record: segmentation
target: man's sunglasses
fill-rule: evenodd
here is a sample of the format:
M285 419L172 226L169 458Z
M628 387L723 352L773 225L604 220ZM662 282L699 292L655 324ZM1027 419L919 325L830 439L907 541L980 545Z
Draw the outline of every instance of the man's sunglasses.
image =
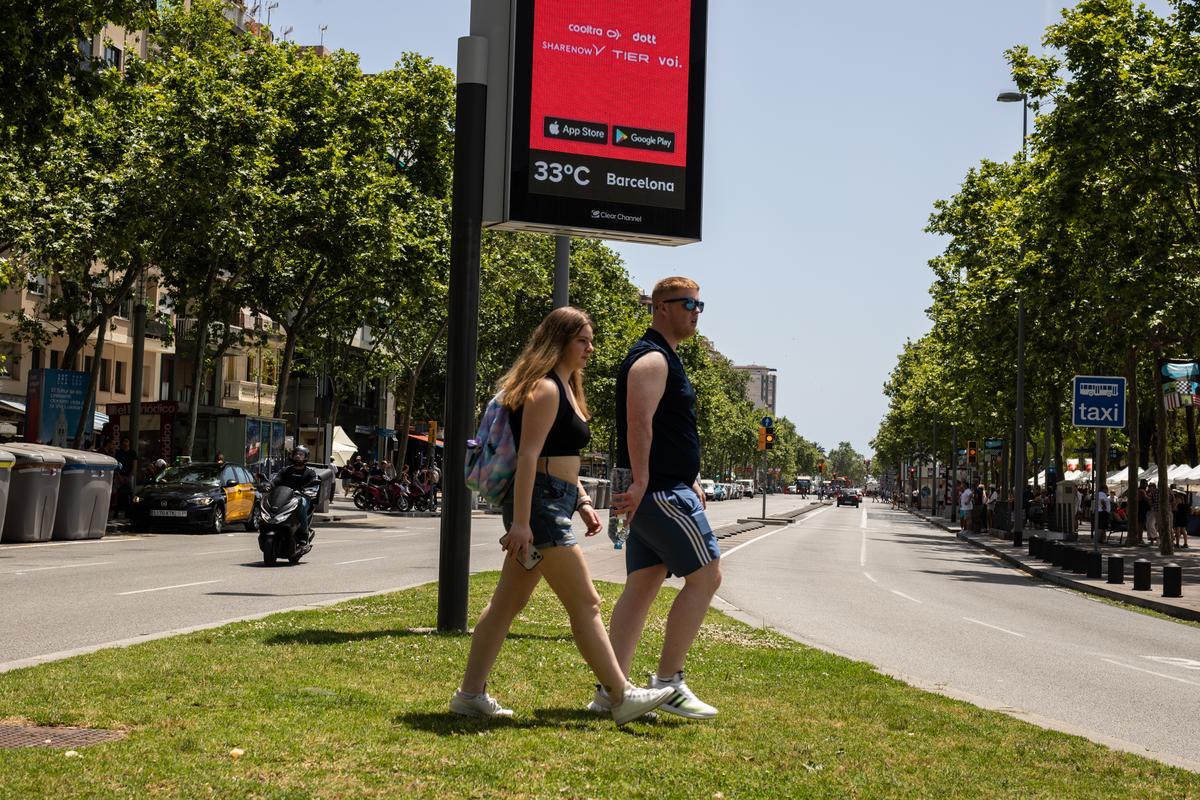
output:
M696 311L703 313L705 306L705 302L690 298L675 298L668 300L661 301L665 303L682 303L685 310L689 312Z

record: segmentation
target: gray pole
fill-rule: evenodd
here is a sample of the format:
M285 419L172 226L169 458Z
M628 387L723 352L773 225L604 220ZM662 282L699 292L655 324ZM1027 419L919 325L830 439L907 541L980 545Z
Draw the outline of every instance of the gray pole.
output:
M555 235L555 265L553 295L553 307L557 309L569 305L569 281L570 237L565 235Z
M136 491L138 487L140 452L142 376L144 360L145 328L147 310L145 305L142 278L139 278L139 287L138 298L134 308L133 321L133 348L130 381L131 400L130 405L130 424L129 433L133 450L138 456L135 460L130 480L130 492Z
M1100 514L1099 497L1101 487L1106 487L1106 467L1103 463L1107 450L1107 428L1098 428L1096 442L1096 454L1093 464L1094 494L1094 512L1092 536L1093 540L1093 550L1099 551L1100 547L1099 530L1099 518Z
M440 632L466 632L471 524L470 495L463 479L467 438L473 433L480 292L480 255L483 213L484 154L487 101L488 40L484 37L468 36L458 39L458 73L452 213L451 268L449 288L449 311L443 482L444 501L441 519L437 626Z

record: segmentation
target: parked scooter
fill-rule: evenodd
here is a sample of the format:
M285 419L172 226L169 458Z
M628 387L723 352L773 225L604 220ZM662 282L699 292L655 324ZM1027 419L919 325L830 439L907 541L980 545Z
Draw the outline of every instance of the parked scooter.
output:
M259 545L265 564L271 566L280 558L286 559L291 564L296 564L311 550L315 533L311 526L311 511L314 507L320 488L320 484L299 490L282 485L277 486L268 493L263 494L259 502ZM301 529L307 527L307 537L300 536ZM308 498L308 504L301 503L301 496Z
M358 488L353 497L353 502L359 510L408 511L410 507L409 491L406 485L397 478L385 481L369 481Z

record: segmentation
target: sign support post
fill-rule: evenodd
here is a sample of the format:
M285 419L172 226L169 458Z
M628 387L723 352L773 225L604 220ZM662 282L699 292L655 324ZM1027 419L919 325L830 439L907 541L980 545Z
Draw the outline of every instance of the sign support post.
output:
M487 38L466 35L458 40L458 75L453 193L446 399L446 431L444 441L444 502L441 516L437 626L441 632L466 632L471 522L470 495L464 482L465 449L474 419L480 290L480 257L482 225L485 128L487 104Z

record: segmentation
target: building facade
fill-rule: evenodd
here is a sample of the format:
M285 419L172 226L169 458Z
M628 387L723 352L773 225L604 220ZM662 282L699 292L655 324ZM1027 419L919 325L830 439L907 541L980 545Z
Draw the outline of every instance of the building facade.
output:
M767 411L771 417L776 415L776 369L758 365L734 365L734 369L746 373L748 377L746 389L746 399L753 403L756 409Z

